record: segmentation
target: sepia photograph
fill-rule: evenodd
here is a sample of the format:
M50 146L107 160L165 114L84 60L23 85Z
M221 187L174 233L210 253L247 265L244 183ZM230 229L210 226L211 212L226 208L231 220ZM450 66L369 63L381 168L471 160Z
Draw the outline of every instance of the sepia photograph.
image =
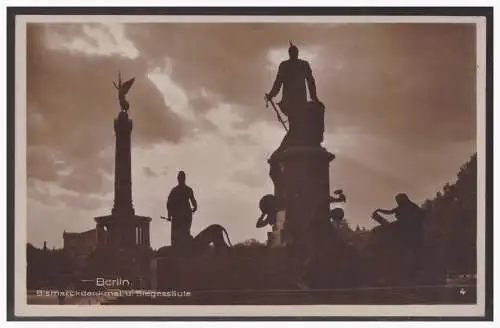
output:
M488 290L492 211L488 195L491 127L487 92L487 33L493 12L483 8L482 15L396 15L288 14L284 12L230 13L152 11L146 15L76 11L71 14L29 11L11 16L11 61L15 91L9 111L15 156L11 183L15 184L9 247L12 257L11 290L14 317L149 317L171 320L177 317L427 317L486 317L492 296Z

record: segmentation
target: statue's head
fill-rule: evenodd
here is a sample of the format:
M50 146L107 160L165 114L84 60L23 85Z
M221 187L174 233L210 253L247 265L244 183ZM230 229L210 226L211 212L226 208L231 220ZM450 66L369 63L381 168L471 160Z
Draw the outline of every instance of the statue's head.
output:
M177 176L178 183L181 185L184 185L186 180L186 175L184 171L179 171L178 175Z
M292 59L297 59L298 57L299 51L296 45L294 45L290 40L290 45L288 49L289 57Z
M274 214L276 211L276 201L275 196L271 194L267 194L260 199L259 203L259 207L262 213L265 214Z
M404 193L400 193L395 196L396 203L399 205L403 205L406 204L410 202L408 195Z
M272 225L273 227L276 223L276 213L277 215L276 201L275 196L270 194L267 194L260 199L259 203L259 207L261 211L261 214L258 220L259 221L263 220L267 215L268 224Z

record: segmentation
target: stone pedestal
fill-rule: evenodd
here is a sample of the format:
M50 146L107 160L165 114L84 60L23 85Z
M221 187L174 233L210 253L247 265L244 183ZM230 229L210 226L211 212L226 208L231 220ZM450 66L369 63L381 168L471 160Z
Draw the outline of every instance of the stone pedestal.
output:
M272 247L282 247L286 244L282 241L282 232L283 232L286 213L283 209L277 213L276 218L276 222L271 232L268 232L268 245Z
M109 215L105 216L96 217L97 242L98 246L106 246L127 249L138 247L150 247L149 232L149 226L152 219L148 217L135 215L126 216Z
M310 235L311 222L314 213L319 214L314 217L327 217L329 209L328 199L330 195L329 176L329 165L335 156L320 146L310 147L290 147L283 151L275 154L268 162L279 169L279 182L275 187L275 194L278 200L282 205L285 212L284 228L281 234L281 241L293 249L303 250L307 252Z

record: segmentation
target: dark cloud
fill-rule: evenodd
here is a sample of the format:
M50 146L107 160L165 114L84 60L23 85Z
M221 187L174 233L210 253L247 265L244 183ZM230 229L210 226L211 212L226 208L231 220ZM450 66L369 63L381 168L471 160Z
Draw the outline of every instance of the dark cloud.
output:
M84 192L106 192L104 177L95 169L97 168L111 175L113 169L114 143L113 120L119 110L116 92L111 81L117 77L117 72L121 70L125 78L135 75L136 81L128 97L131 104L130 113L134 121L134 130L133 141L135 145L180 141L183 123L165 104L163 96L147 77L146 64L139 58L134 60L118 56L92 56L81 53L50 48L50 36L57 35L68 38L78 36L89 42L93 40L81 33L83 26L70 24L58 25L47 25L29 24L27 31L27 106L28 178L57 181L65 188ZM63 165L56 169L50 154L56 151L60 155ZM71 173L68 177L59 177L58 170L70 169ZM43 147L43 151L33 151L32 147Z
M53 156L51 156L51 152L46 149L41 149L36 147L32 147L27 149L27 173L28 179L34 178L43 181L53 181L57 179L58 175L58 171Z
M172 77L187 90L193 91L204 87L222 96L223 100L247 106L240 108L246 119L272 119L263 108L262 94L269 89L272 82L266 69L268 62L266 56L270 49L287 46L288 39L293 39L302 48L315 47L319 48L315 73L318 84L318 93L327 106L328 125L345 124L361 126L377 133L385 133L391 137L403 137L411 142L428 143L432 138L436 143L445 140L469 140L473 134L475 115L475 26L471 24L343 24L339 25L289 24L254 24L160 24L130 25L127 29L127 34L139 48L149 55L148 60L157 64L166 56L173 59Z
M40 183L33 180L28 181L28 198L32 201L34 201L47 207L51 206L55 208L67 207L77 210L83 210L83 211L100 209L104 206L109 205L112 195L111 193L99 195L83 192L79 192L71 190L65 189L64 186L51 182Z
M84 138L95 147L104 147L110 144L112 137L112 122L118 111L117 93L112 84L112 80L117 78L117 73L121 71L124 79L135 75L136 81L128 96L131 106L131 115L135 122L134 127L138 141L152 142L159 141L176 141L180 138L182 124L164 103L163 96L147 77L144 62L139 58L134 60L117 56L92 56L47 48L47 39L50 33L65 29L67 26L28 26L28 69L27 73L28 103L30 112L33 104L38 114L51 123L51 134L46 131L42 136L45 146L47 142L63 139L68 143ZM29 128L28 143L37 142L33 138L38 131L36 126ZM62 134L66 138L56 138ZM86 149L91 147L76 147ZM97 140L106 142L92 142Z
M199 24L136 24L127 26L127 36L148 56L147 60L155 65L161 65L165 56L173 59L172 78L183 86L191 94L203 87L216 93L224 101L246 105L262 107L264 94L273 82L267 79L266 67L268 63L266 58L268 50L273 47L287 46L289 37L299 40L305 40L310 32L313 33L315 29L299 24ZM308 45L307 41L301 44Z

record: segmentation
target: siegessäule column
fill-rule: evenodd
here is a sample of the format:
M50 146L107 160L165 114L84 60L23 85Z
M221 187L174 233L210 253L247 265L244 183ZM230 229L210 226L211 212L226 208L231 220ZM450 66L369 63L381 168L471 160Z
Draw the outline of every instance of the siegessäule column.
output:
M114 205L112 211L112 215L134 215L134 210L132 202L132 190L131 167L131 143L132 121L128 116L127 112L123 111L120 111L117 118L114 121L114 129L116 137L115 158L115 194Z

